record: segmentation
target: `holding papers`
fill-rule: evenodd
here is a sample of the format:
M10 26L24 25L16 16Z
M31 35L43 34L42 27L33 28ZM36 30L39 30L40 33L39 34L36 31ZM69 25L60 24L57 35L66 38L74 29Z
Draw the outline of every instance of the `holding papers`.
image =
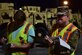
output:
M69 49L71 49L70 45L68 44L63 40L59 37L60 45Z
M54 39L54 41L50 38L48 37L50 36L46 36L46 38L44 39L46 39L51 43L55 42L56 43L55 39L56 40L57 38L60 44L60 46L64 47L70 50L71 50L71 49L70 45L65 42L65 41L60 38L60 36L58 36L58 37Z

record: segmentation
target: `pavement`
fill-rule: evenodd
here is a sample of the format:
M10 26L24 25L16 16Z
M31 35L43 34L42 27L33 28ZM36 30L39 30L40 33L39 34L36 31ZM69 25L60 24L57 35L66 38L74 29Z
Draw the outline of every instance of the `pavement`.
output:
M30 49L29 54L30 55L48 55L48 48L46 48L36 47L32 49Z

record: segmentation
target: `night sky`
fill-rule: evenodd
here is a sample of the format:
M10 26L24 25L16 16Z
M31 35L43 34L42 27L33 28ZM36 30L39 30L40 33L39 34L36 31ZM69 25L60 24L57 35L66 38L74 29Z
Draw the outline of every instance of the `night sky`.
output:
M15 6L14 8L16 9L20 8L20 7L25 5L32 6L41 6L42 9L48 8L52 8L56 7L60 5L64 5L62 3L63 0L0 0L0 2L9 2L7 3L12 2L13 2ZM69 2L69 6L68 4L69 8L70 8L74 11L72 12L78 12L78 9L82 14L82 5L81 7L82 3L82 0L68 0Z

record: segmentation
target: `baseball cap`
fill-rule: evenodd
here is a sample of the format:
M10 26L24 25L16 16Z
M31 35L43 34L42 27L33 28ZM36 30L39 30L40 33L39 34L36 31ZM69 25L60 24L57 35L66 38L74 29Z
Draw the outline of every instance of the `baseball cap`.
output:
M68 15L69 11L68 12L68 7L64 6L61 6L57 8L57 16L63 15L61 16L65 15Z

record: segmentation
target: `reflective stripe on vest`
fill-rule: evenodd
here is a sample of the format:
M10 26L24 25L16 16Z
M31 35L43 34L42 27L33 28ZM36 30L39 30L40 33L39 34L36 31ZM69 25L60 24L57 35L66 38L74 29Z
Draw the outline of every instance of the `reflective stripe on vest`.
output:
M74 52L75 52L74 50L71 54L71 55L75 55Z
M27 34L29 29L32 27L32 23L29 23L28 25L27 23L24 33Z
M68 42L69 39L71 34L72 33L78 28L76 27L72 24L71 26L70 24L70 28L69 26L66 32L65 31L63 36L62 39L67 42ZM68 30L69 29L71 30Z
M58 29L57 29L52 33L52 37L54 37L58 36Z
M72 23L69 24L59 33L57 28L52 34L52 36L57 37L55 36L59 36L59 35L63 37L64 33L64 31L65 33L68 28L68 26L69 28Z
M57 30L53 32L52 35L52 36L57 37L57 36L61 36L64 41L68 42L70 36L72 32L73 32L78 28L76 27L71 23L67 25L62 31L58 33L58 29L55 29ZM72 30L69 30L70 29ZM70 31L67 31L68 30Z

